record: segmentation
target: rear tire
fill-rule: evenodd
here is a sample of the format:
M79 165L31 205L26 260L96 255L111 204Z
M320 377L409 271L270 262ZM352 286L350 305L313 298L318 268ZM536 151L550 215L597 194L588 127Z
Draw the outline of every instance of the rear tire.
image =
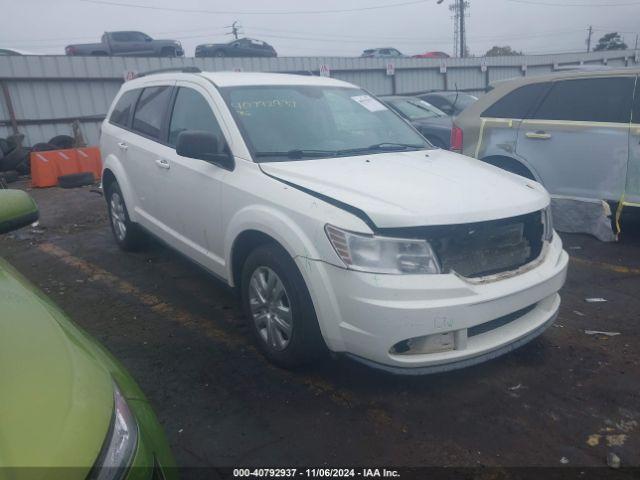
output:
M310 295L303 278L294 262L286 251L275 243L260 246L250 253L243 266L241 280L241 295L244 312L254 339L262 353L273 363L283 368L292 369L312 362L322 357L327 351Z
M31 150L35 152L42 151L49 151L56 150L59 148L56 146L48 143L42 142L40 143L36 143L36 144L32 146Z
M75 142L74 138L68 135L59 135L55 136L49 140L48 144L52 145L60 149L69 149L73 148Z
M17 172L11 171L7 171L5 172L0 173L0 179L5 181L4 182L7 184L13 183L13 182L17 181L18 177L19 176Z
M137 251L146 245L146 236L137 224L134 223L130 220L123 196L118 184L114 180L106 189L106 198L109 217L109 221L111 229L117 244L124 251Z
M59 187L67 189L80 187L95 184L95 178L93 173L89 172L82 172L84 173L71 174L65 175L58 177L58 183Z

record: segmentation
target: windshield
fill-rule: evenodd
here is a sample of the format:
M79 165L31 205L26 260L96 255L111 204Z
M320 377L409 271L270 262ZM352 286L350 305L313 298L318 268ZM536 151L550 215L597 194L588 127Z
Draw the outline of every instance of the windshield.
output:
M432 148L423 137L383 104L363 91L355 88L286 85L288 86L275 86L225 87L222 92L256 161L275 161L366 154L388 151L400 151Z
M417 98L402 98L398 99L391 99L387 100L391 105L399 111L402 115L411 120L415 120L439 117L446 117L447 115L439 109L428 103Z

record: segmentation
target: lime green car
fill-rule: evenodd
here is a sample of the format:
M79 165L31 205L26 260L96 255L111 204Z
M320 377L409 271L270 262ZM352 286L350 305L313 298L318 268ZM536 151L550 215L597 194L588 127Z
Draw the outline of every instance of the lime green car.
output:
M0 259L0 480L19 479L90 479L101 480L130 479L174 479L177 475L175 464L162 429L143 393L125 369L104 349L70 321L64 313L8 264ZM30 224L38 218L38 207L27 193L16 190L0 190L0 234Z

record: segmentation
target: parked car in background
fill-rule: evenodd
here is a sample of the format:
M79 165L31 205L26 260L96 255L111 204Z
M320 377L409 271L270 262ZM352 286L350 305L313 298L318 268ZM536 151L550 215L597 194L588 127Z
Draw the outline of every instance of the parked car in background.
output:
M197 46L195 52L195 57L277 57L277 53L273 47L267 43L260 40L246 38L242 38L223 44L202 44Z
M106 32L102 35L100 43L77 44L68 45L65 49L66 55L79 56L141 56L170 57L183 56L184 52L181 43L176 40L157 40L144 33L136 31L117 31L113 32Z
M0 392L0 411L2 416L0 454L4 478L18 478L113 479L176 479L176 467L160 424L143 393L123 367L103 348L78 327L42 293L0 258ZM27 193L17 190L0 190L0 234L31 224L39 218L37 206Z
M386 47L381 48L366 49L362 52L361 57L370 58L399 58L406 57L400 51L394 48Z
M404 96L383 96L378 98L407 120L433 145L439 148L449 149L450 145L451 131L453 123L451 117L435 107L424 101L416 97Z
M192 70L151 74L124 83L103 123L100 145L104 160L103 186L115 241L124 250L144 247L144 232L150 232L233 287L238 287L249 330L263 354L278 366L291 368L316 359L328 350L343 353L363 363L397 373L418 374L460 368L501 355L529 341L550 326L557 314L569 259L552 227L547 192L538 184L470 158L432 147L415 129L385 105L356 86L333 78L265 73L199 72Z
M420 54L414 55L413 58L451 58L449 57L451 56L444 52L436 51L429 51L431 52L427 52Z
M12 48L6 48L0 47L0 56L10 56L33 55L33 53L20 50Z
M440 92L433 92L417 95L421 99L433 105L449 115L454 116L458 115L466 108L478 100L478 97L464 92L446 91L442 91Z
M489 163L542 183L552 195L567 197L605 200L611 202L640 203L640 82L637 82L640 68L597 72L574 71L495 82L492 90L458 116L455 120L459 141L455 148Z

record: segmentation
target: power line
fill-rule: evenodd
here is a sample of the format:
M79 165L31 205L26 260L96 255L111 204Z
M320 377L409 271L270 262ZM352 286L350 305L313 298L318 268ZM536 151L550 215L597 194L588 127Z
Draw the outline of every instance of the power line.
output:
M249 30L257 32L259 36L296 40L306 40L343 41L350 44L349 40L354 40L358 43L363 43L381 41L392 41L407 44L447 44L449 40L443 40L442 36L436 37L390 37L335 34L317 34L311 35L307 32L299 30L276 29L248 26ZM581 29L561 30L538 32L529 35L515 34L493 35L473 35L466 38L476 41L498 41L502 40L560 36L584 31ZM218 35L224 35L226 27L210 27L185 30L177 30L157 32L150 31L149 34L153 36L171 34L180 34L179 39L187 39L208 38ZM48 42L52 41L67 42L86 39L95 39L95 37L58 37L54 38L28 39L23 42L19 39L14 39L11 43L17 46L45 46L49 47L66 46L62 44L46 45L39 45L38 42ZM184 34L200 32L200 34L186 35ZM286 34L293 34L292 37Z
M197 38L207 36L207 35L184 36L183 33L205 32L209 32L210 35L219 30L220 35L224 33L223 27L219 27L218 29L214 28L204 28L184 30L177 30L157 32L151 31L147 33L153 36L175 34L180 34L180 38ZM76 40L95 40L97 36L93 35L94 36L64 37L47 38L37 39L28 39L26 43L19 43L21 39L13 40L11 43L15 45L35 45L39 42L62 41L70 42Z
M134 8L185 13L216 14L251 15L297 15L320 14L345 13L366 11L399 7L412 5L430 2L432 0L416 0L404 2L363 7L346 9L312 10L301 10L297 11L291 10L287 11L277 10L234 11L194 9L188 9L173 7L162 7L150 5L131 4L107 0L78 0L86 3L90 3L114 6L130 8Z
M591 3L561 3L543 2L535 0L505 0L510 2L526 4L546 6L559 7L609 7L632 6L640 6L640 2L636 1L631 2L609 3L589 4Z

